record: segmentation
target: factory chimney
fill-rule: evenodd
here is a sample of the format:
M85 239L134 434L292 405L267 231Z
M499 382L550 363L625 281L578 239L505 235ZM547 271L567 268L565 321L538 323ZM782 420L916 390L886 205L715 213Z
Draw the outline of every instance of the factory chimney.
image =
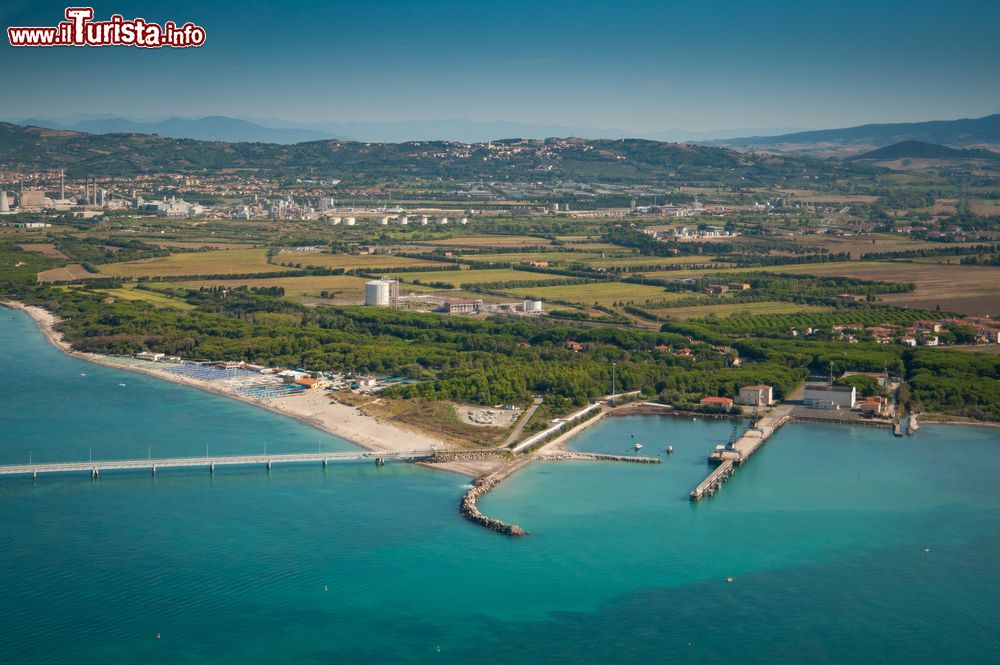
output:
M6 190L0 190L0 213L5 213L9 212L9 204Z
M60 200L65 200L65 187L64 174L64 170L60 170Z

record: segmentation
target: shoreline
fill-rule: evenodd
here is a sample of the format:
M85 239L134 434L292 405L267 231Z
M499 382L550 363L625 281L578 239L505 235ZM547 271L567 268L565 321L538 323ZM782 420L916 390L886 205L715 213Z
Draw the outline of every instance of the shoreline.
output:
M9 309L23 311L33 320L39 330L51 344L67 356L114 369L133 372L239 401L303 423L344 440L363 449L379 452L420 449L435 450L451 449L446 442L384 422L379 418L364 414L357 408L334 402L318 391L304 391L300 394L273 400L257 400L230 389L199 381L158 369L143 367L116 362L112 357L75 350L54 327L61 321L58 317L45 309L15 301L2 301L0 305ZM492 470L465 462L445 462L420 465L466 476L476 478Z

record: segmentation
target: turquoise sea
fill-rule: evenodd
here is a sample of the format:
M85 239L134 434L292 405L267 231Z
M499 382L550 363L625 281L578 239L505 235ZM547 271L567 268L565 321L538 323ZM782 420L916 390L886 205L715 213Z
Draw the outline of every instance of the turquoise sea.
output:
M869 428L789 424L715 497L693 506L686 494L706 472L705 455L729 435L729 422L650 416L608 419L575 439L577 449L623 453L638 439L652 455L673 444L676 453L657 466L586 462L534 463L495 490L481 504L484 513L518 523L532 533L521 540L499 536L461 520L456 507L468 481L461 476L398 464L260 469L222 469L213 477L206 472L116 473L0 480L0 663L844 663L1000 663L1000 482L1000 432L986 428L926 426L907 439ZM99 458L241 452L343 450L351 445L287 418L232 400L66 357L50 346L25 315L0 310L0 463Z

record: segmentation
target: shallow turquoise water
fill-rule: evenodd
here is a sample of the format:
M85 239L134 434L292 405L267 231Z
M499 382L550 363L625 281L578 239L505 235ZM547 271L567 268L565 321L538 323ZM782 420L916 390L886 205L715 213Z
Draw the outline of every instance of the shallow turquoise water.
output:
M410 662L608 663L613 662L999 662L1000 641L991 627L999 618L1000 492L995 477L1000 457L1000 435L993 429L924 426L916 437L898 439L883 431L835 426L787 425L716 497L693 506L686 494L706 473L705 454L729 435L729 422L655 417L609 419L573 441L579 449L624 452L640 439L644 454L661 454L669 441L677 451L658 466L586 462L533 464L484 498L483 511L526 527L533 535L514 541L472 526L456 515L465 478L410 466L348 466L220 470L214 478L201 471L111 474L94 483L86 475L0 480L0 662L297 663ZM25 316L0 314L0 463L35 460L147 455L220 453L283 450L347 449L350 445L297 422L224 398L68 358L49 346Z

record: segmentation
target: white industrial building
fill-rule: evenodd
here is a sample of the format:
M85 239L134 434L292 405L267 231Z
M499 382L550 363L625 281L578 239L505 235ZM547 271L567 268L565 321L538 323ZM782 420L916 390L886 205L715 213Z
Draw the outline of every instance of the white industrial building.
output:
M741 405L762 406L770 406L773 402L773 388L768 385L754 385L741 387L736 402Z
M807 384L805 387L803 401L806 407L834 410L854 408L857 399L857 394L855 386L835 386L824 384Z
M525 299L523 302L523 312L539 312L543 311L543 302L540 300L535 300Z
M396 306L398 299L398 280L379 279L366 282L365 287L365 305L370 306L391 307Z

